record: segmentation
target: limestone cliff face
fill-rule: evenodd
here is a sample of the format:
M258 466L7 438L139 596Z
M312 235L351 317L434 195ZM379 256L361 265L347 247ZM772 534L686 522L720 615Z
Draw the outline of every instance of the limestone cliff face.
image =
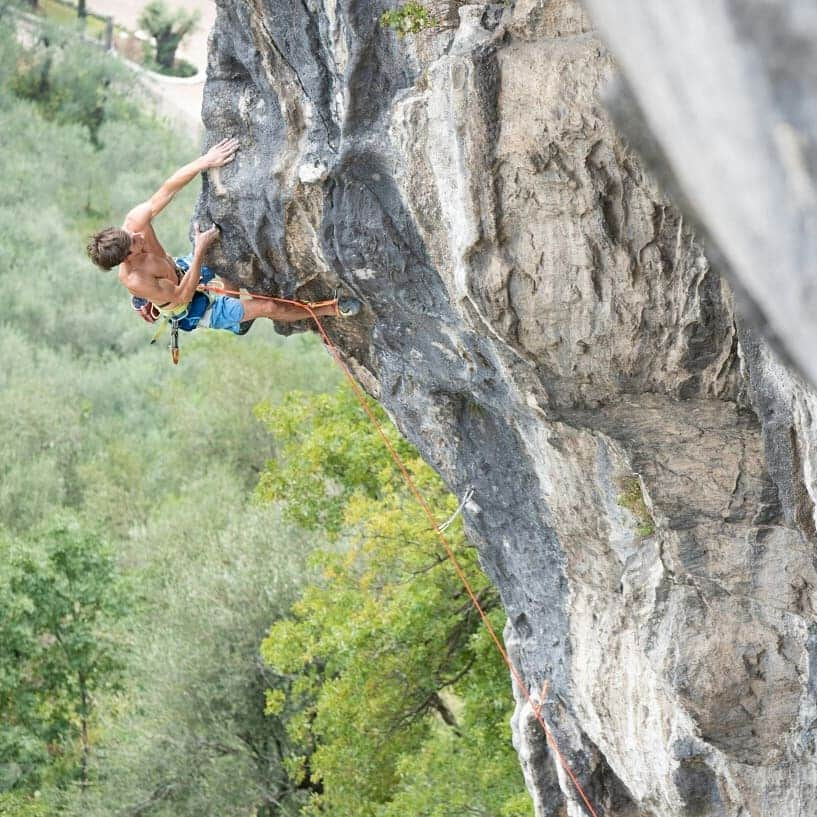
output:
M618 70L584 12L573 0L518 0L514 5L464 5L459 26L398 40L376 23L386 0L218 0L203 114L211 140L234 134L243 142L237 161L209 179L199 209L224 227L222 270L236 282L268 292L317 300L339 286L366 302L361 318L326 324L360 379L458 494L475 488L465 512L466 527L508 610L506 640L533 696L550 680L544 713L599 813L613 817L811 815L817 798L817 649L814 488L817 399L736 316L731 289L713 267L706 247L614 128L600 95ZM514 720L515 739L539 816L584 813L525 703L519 700Z

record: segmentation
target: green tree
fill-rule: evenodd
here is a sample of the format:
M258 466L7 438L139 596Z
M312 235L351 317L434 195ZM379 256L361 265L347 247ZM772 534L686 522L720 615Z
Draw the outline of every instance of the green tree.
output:
M31 791L47 776L59 784L76 778L82 787L87 787L91 746L91 729L96 697L119 686L122 668L121 651L116 642L114 625L126 610L126 599L109 549L95 536L79 529L76 525L61 525L26 543L6 546L7 572L2 587L4 616L0 628L0 714L4 725L0 738L0 759L14 774L7 786Z
M377 499L394 488L393 464L385 456L382 442L373 431L370 420L346 389L331 394L311 395L293 391L286 395L280 405L273 407L268 402L260 405L256 412L272 433L276 447L276 457L268 463L259 483L259 496L268 501L281 501L287 518L309 530L320 530L335 539L345 527L344 516L350 500L357 495ZM417 461L417 455L406 441L387 423L391 443L402 457Z
M11 87L17 96L35 102L47 118L66 124L77 123L86 128L94 148L101 148L100 132L106 121L132 117L137 110L128 97L132 84L132 79L123 65L82 40L75 32L59 26L45 26L35 46L21 51L11 79Z
M207 524L196 529L194 538L166 539L166 562L156 558L156 573L173 573L162 590L150 579L149 594L132 624L134 646L129 673L132 693L119 699L105 724L104 759L90 800L76 805L84 817L138 813L147 817L222 817L235 814L276 817L297 812L286 808L301 797L283 770L282 757L288 752L289 740L281 721L264 715L266 688L275 678L259 658L259 644L271 620L283 616L302 587L306 573L303 562L310 548L308 537L285 523L275 507L256 507L234 516L236 493L228 489L219 496L226 506L207 510Z
M43 799L41 793L27 794L16 792L1 792L0 797L0 817L52 817L53 813L51 805Z
M279 676L268 692L268 712L285 721L297 753L288 759L288 771L297 783L313 793L302 814L343 814L349 817L382 817L409 813L421 817L471 813L479 815L528 815L531 811L510 739L511 700L507 668L496 653L425 514L418 508L353 395L346 390L313 401L291 394L283 405L259 410L277 439L277 456L260 484L260 495L283 503L285 512L308 529L329 528L337 544L319 550L313 562L321 568L321 581L308 588L287 619L272 625L261 654ZM452 513L457 504L434 473L379 414L420 490L442 519ZM468 546L459 523L447 535L482 604L498 629L504 618L496 593L478 567L475 550ZM432 783L446 793L444 798L429 788ZM475 777L487 785L473 786Z
M155 42L155 61L162 68L169 71L174 67L176 50L181 42L194 28L198 22L200 16L198 12L189 13L182 10L172 11L163 0L152 0L144 8L139 18L139 25L151 34Z

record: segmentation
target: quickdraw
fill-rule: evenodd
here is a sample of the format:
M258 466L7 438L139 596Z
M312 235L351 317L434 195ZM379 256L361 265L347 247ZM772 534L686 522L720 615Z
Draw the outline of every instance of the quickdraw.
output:
M171 332L170 337L170 347L171 359L174 365L178 365L180 359L179 336L179 319L174 319L170 321Z
M168 348L170 352L172 363L177 366L180 360L179 325L180 318L175 318L165 317L160 319L161 321L160 325L150 340L151 345L155 344L169 325L170 329L170 342Z

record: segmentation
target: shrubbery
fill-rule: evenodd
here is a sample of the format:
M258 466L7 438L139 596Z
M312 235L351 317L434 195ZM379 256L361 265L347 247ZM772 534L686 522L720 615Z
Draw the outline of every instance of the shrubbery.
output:
M0 607L5 611L0 626L0 706L4 724L0 737L0 757L4 758L9 787L33 797L45 782L61 790L75 782L82 790L89 784L91 736L98 698L117 689L123 674L122 651L113 632L117 622L128 608L111 551L98 538L70 522L48 528L34 539L0 547L4 569L0 581Z
M20 83L59 41L22 51L7 27L0 30L0 109L4 142L0 157L0 268L5 298L0 337L5 361L0 368L0 551L0 586L7 588L24 560L47 567L48 546L34 529L70 515L89 542L109 540L116 554L115 573L128 578L127 629L118 631L124 669L115 676L124 689L95 688L86 771L82 771L81 717L64 706L57 664L50 664L41 684L33 685L34 661L56 633L42 631L34 646L17 645L6 628L0 642L0 665L26 672L24 678L0 673L0 814L4 817L54 817L58 814L104 815L152 801L149 814L202 815L202 797L222 805L225 814L245 796L247 812L258 801L275 762L272 721L263 715L265 671L257 660L258 645L271 620L282 613L305 571L298 553L307 548L274 510L250 508L251 491L272 450L268 436L250 409L263 398L281 399L288 388L321 389L338 381L322 346L307 336L282 341L266 323L245 338L202 332L187 338L182 366L171 367L164 349L147 345L153 329L137 320L115 275L95 269L83 252L90 231L115 223L198 150L143 110L116 97L121 66L100 54L89 70L106 78L106 113L92 145L90 130L65 100L83 98L93 81L81 76L55 109L21 91ZM157 231L170 249L185 251L196 191L191 185L158 220ZM3 626L24 636L34 623L9 617L10 604L3 604ZM64 63L81 74L82 62L77 54ZM48 692L49 705L37 701L37 691ZM48 606L39 602L29 612L46 613ZM270 531L279 531L279 546L270 543ZM201 712L212 712L211 721L196 720ZM170 784L186 779L184 791ZM280 557L267 561L276 546Z
M414 34L438 24L437 20L423 4L416 2L407 2L382 14L380 18L381 25L388 27L395 31L400 38L408 34Z
M19 97L35 102L45 117L61 124L78 124L86 128L92 144L97 148L101 147L100 132L106 121L133 119L138 110L128 95L132 92L133 80L126 68L95 47L84 42L76 33L57 26L44 26L35 45L28 49L18 49L9 84L12 91ZM7 38L4 49L12 52Z

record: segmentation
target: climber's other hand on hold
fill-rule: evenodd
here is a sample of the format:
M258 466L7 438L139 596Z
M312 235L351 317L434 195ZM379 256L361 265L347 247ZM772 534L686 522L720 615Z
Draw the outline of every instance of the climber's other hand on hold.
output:
M194 229L194 252L201 257L208 249L220 236L220 231L218 227L214 225L205 231L201 231L197 224Z

